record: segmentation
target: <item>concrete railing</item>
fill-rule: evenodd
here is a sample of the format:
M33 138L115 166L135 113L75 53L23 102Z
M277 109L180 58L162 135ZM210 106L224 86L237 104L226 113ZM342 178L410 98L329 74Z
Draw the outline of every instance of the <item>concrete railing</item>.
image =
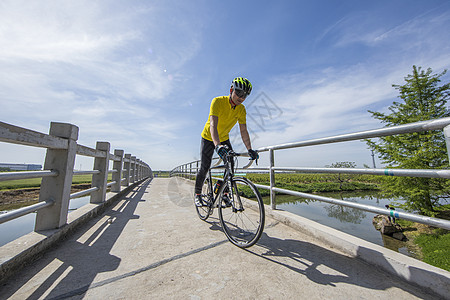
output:
M439 119L419 122L384 128L346 134L304 141L258 148L258 152L269 152L269 166L264 168L252 168L245 170L248 172L264 172L269 173L270 181L270 186L255 184L259 188L270 190L271 208L276 210L276 192L334 204L358 209L370 212L421 223L450 230L450 221L437 218L433 218L415 214L385 209L374 206L361 204L312 194L293 191L276 187L275 176L276 172L328 173L340 174L364 174L388 176L420 177L429 178L450 178L450 170L446 169L427 170L419 169L411 169L407 170L397 169L373 169L331 168L275 167L275 151L286 149L305 147L374 138L409 133L420 132L434 130L443 130L447 146L447 152L450 161L450 117ZM171 172L171 176L182 176L188 178L195 178L197 171L200 166L200 161L193 161L174 168Z
M95 149L78 144L78 127L72 124L51 122L49 134L42 133L0 122L0 142L19 144L47 149L43 171L17 172L8 172L0 173L0 181L33 178L42 178L38 204L32 205L0 215L0 224L32 212L37 211L34 231L62 228L67 222L69 203L70 199L90 195L90 203L104 203L108 187L113 192L120 192L122 188L139 181L152 176L152 171L148 164L129 154L125 154L123 150L114 150L114 153L110 153L110 142L97 142ZM71 194L71 188L73 175L92 174L91 188L83 191ZM94 157L93 171L74 171L74 166L76 155ZM112 174L112 181L108 182L108 174ZM113 161L111 170L109 169L110 161Z

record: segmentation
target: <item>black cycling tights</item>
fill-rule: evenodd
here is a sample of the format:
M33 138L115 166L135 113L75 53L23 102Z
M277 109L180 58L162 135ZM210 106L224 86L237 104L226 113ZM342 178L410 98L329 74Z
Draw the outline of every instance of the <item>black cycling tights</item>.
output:
M203 182L204 182L206 175L211 165L212 157L214 153L215 147L213 142L202 138L201 141L201 165L198 171L196 179L195 188L195 194L201 194ZM231 150L232 148L230 141L228 140L221 142L222 145L227 145Z

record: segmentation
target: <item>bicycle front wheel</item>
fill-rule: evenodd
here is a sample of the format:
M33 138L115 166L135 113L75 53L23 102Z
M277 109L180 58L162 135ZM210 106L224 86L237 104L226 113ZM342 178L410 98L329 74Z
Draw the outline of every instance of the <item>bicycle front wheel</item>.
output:
M255 244L260 238L264 228L265 216L264 205L260 193L251 181L243 177L236 177L232 179L232 192L225 189L221 196L221 205L219 205L219 216L222 227L227 238L235 245L242 248L246 248Z

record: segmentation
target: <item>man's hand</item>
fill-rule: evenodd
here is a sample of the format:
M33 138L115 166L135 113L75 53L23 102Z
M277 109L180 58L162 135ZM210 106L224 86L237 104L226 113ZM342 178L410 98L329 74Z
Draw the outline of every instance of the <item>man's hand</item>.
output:
M257 160L259 159L259 155L258 152L252 149L249 149L248 152L249 155L251 160Z
M215 149L220 158L225 161L227 155L230 150L227 145L223 145L219 144L220 145L217 145Z

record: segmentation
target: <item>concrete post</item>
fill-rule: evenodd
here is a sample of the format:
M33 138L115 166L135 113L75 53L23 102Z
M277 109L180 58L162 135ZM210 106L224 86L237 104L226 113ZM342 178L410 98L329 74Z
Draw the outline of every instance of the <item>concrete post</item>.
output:
M46 177L42 178L40 194L39 195L39 201L46 201L50 199L54 200L54 205L42 209L37 212L35 226L35 231L59 228L67 223L67 219L71 188L73 172L77 146L78 132L78 127L71 124L51 122L49 134L55 136L68 139L68 149L47 149L44 166L44 170L54 170L58 171L58 176L54 177Z
M120 192L121 188L121 181L123 169L122 168L123 164L123 160L124 150L117 150L117 148L114 152L114 155L119 156L121 160L117 161L114 161L113 165L113 169L118 171L112 174L112 181L113 181L117 182L115 184L111 186L111 191L114 192Z
M125 154L124 163L124 169L123 176L125 179L122 183L123 186L129 186L130 184L130 176L131 158L131 154Z
M130 182L133 183L136 181L135 171L136 169L136 158L135 156L131 156L131 165L130 178Z
M139 181L141 178L141 160L139 159L137 159L136 177L137 179L135 180Z
M94 160L94 170L97 170L101 172L93 175L92 180L92 187L97 187L100 189L90 194L90 203L100 203L104 202L106 197L107 183L109 164L109 160L110 142L97 142L96 147L97 150L100 150L105 152L106 157L96 157Z
M275 187L275 171L273 170L274 164L274 151L273 149L269 149L270 169L270 195L271 207L274 211L276 208L276 202L275 191L273 191L273 187Z
M138 181L137 173L138 167L138 160L136 156L134 163L133 174L134 182Z

